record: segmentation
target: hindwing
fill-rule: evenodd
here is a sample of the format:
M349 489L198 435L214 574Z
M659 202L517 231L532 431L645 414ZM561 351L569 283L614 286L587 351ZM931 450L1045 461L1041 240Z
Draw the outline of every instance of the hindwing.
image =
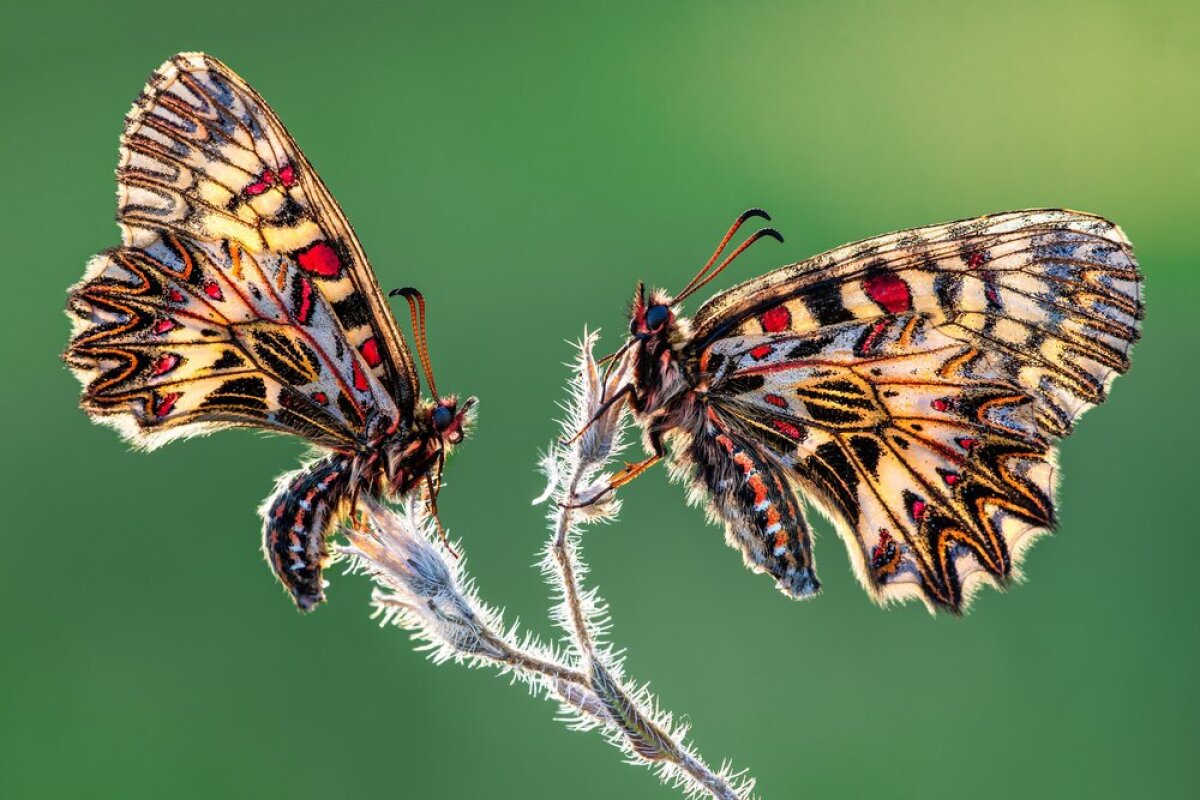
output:
M398 411L370 368L367 354L351 349L327 300L313 288L307 276L285 255L242 251L236 244L197 242L167 234L145 248L122 247L94 258L82 283L73 288L69 308L75 318L75 334L65 357L84 385L83 408L118 429L137 444L152 447L174 438L232 426L249 426L298 435L329 448L352 444L373 416L394 418Z

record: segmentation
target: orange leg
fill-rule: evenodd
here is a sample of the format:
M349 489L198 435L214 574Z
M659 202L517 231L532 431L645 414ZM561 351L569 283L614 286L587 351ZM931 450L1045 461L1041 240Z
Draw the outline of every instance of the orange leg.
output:
M593 505L617 489L629 483L660 461L663 456L656 454L634 464L627 463L625 467L613 477L608 486L586 502L564 506L568 508L581 508Z
M655 454L635 464L627 464L613 479L610 483L609 490L614 490L629 483L660 461L662 456Z

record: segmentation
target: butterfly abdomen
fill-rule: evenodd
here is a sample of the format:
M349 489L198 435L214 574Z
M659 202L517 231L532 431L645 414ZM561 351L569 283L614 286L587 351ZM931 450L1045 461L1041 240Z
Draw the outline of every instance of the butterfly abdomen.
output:
M817 594L821 586L815 574L809 534L797 501L785 475L761 451L747 446L720 415L710 409L703 425L692 433L685 457L694 463L693 479L711 501L710 512L726 524L728 542L742 551L746 564L755 571L767 573L774 577L780 590L797 599Z
M324 600L323 569L328 560L327 538L331 528L343 512L351 484L351 463L341 455L322 459L304 469L289 473L280 479L277 490L260 511L264 521L264 553L272 569L291 594L297 606L304 611L310 610Z

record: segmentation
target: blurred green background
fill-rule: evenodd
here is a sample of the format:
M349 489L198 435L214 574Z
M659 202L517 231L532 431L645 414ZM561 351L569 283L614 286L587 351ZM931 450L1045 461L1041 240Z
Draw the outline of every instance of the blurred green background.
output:
M255 507L303 450L297 442L236 431L139 456L76 409L78 386L57 360L68 333L63 296L91 253L116 243L112 173L122 117L150 71L175 50L206 49L232 65L271 101L348 212L385 287L415 283L426 292L439 385L483 398L477 433L454 461L442 500L444 521L464 542L484 596L546 636L547 592L531 565L545 534L534 458L552 437L568 347L586 322L619 335L635 280L679 288L735 214L751 204L769 208L788 243L755 247L714 289L855 238L963 216L1045 204L1095 211L1116 219L1133 239L1147 276L1148 319L1132 372L1064 447L1060 532L1029 553L1026 585L982 595L966 620L932 619L917 605L882 612L855 586L842 545L818 522L823 597L795 605L751 573L660 470L629 487L622 523L591 531L585 547L634 677L653 680L665 706L690 717L700 752L750 769L764 797L922 797L937 792L980 797L1192 797L1200 726L1195 503L1197 224L1200 207L1200 15L1194 2L1042 2L1014 4L940 2L516 4L28 3L7 8L1 33L4 283L0 306L4 358L0 671L0 796L5 798L420 797L672 797L647 774L624 765L598 736L565 733L551 707L485 673L430 665L397 630L378 630L367 614L367 581L333 573L330 604L307 618L296 614L261 560Z

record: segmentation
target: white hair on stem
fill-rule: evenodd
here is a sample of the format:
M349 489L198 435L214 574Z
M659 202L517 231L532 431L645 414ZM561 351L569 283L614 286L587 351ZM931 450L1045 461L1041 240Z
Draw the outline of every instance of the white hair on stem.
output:
M601 405L631 378L628 355L601 369L592 354L599 335L586 331L577 346L561 426L564 435L539 460L549 485L536 503L553 501L549 515L550 531L539 566L554 595L549 617L563 632L563 644L555 647L504 623L502 611L481 601L463 560L451 557L422 505L410 497L399 509L388 509L364 496L366 530L345 530L347 543L337 549L350 560L352 570L364 572L378 585L371 598L379 623L404 628L436 664L452 661L477 668L492 668L529 688L531 693L559 702L561 720L572 730L599 730L629 763L650 766L662 781L679 789L686 796L744 800L752 795L754 780L725 762L715 771L685 742L689 727L662 709L647 685L633 685L624 677L620 655L609 641L610 625L606 605L595 588L582 587L588 570L580 551L583 525L615 519L620 503L607 488L613 475L605 469L624 447L628 420L624 403Z

